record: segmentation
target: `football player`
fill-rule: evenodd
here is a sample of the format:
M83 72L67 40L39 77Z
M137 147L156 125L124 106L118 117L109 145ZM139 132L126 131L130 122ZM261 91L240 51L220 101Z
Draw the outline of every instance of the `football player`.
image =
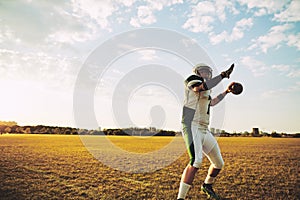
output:
M210 112L210 107L215 105L222 101L226 94L230 92L230 86L225 91L214 98L211 98L210 94L212 88L219 84L225 77L229 79L234 67L233 63L230 68L219 75L212 78L212 68L205 64L197 64L193 69L194 74L188 77L185 81L185 93L182 117L183 135L190 159L189 163L184 170L182 175L177 199L184 200L191 186L196 173L200 167L202 160L202 155L207 156L211 163L207 176L201 188L203 192L207 194L210 198L219 199L219 196L214 191L212 186L217 175L218 175L224 164L217 141L212 134L208 131Z

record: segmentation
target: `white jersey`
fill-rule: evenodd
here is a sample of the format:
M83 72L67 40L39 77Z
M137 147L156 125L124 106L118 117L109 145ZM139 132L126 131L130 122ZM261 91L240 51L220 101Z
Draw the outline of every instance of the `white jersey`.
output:
M200 126L204 128L207 128L209 124L210 112L210 103L211 99L210 95L211 91L210 90L198 92L195 92L192 90L192 86L201 84L204 82L202 78L196 75L191 75L186 79L185 84L186 82L185 92L184 103L182 120L186 125L190 125L192 124Z

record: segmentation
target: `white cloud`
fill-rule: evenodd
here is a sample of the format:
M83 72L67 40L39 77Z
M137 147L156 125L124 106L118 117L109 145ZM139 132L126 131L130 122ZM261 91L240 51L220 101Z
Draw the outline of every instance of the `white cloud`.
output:
M253 22L252 18L247 18L249 19L243 19L237 22L235 26L232 31L232 33L230 39L232 41L237 40L243 38L244 34L244 31L247 30L253 26Z
M252 50L257 48L262 50L262 52L267 53L268 49L275 47L275 49L277 49L281 47L281 45L287 44L289 46L293 47L293 46L299 49L300 49L300 44L299 40L300 38L300 34L295 35L287 32L293 28L294 28L294 26L290 24L285 24L283 25L273 26L266 35L264 35L252 40L253 44L248 48L248 50Z
M216 35L215 33L211 32L209 35L210 42L213 44L217 44L223 41L230 42L238 40L244 37L244 31L247 30L253 26L253 22L252 18L247 18L249 19L243 19L237 22L232 30L232 32L230 35L227 31L223 31L222 33Z
M300 78L300 69L299 68L295 69L297 68L292 68L294 69L291 69L289 73L288 72L287 77L292 78Z
M276 13L277 12L283 9L286 3L285 1L281 0L270 0L266 1L262 0L238 0L238 2L242 5L246 5L249 10L253 10L255 16L261 16L264 12L270 14Z
M225 0L218 0L216 3L216 13L221 22L224 22L226 19L225 9L229 2Z
M261 96L266 99L270 98L274 98L274 96L278 96L278 94L283 95L281 96L286 96L290 94L298 94L300 90L300 82L296 82L294 85L287 87L274 90L269 90L264 92Z
M158 58L159 58L156 54L156 50L147 49L145 50L138 51L138 52L140 55L139 59L142 60L148 61L152 61Z
M200 16L198 17L193 17L188 19L182 27L196 33L202 32L206 33L212 30L213 28L213 26L211 26L211 23L214 22L214 18L210 16Z
M130 25L132 25L134 27L140 27L143 25L149 25L154 24L157 20L156 16L154 14L155 12L160 11L166 7L173 6L171 5L179 4L183 3L183 0L165 0L157 1L147 0L145 5L138 6L137 9L137 16L135 16L130 19Z
M267 71L268 72L272 71L275 72L277 75L278 73L282 76L284 76L290 78L299 78L300 76L300 69L297 67L286 64L276 64L268 66L268 65L261 61L254 58L254 57L249 56L245 56L240 59L240 64L244 66L251 71L254 76L256 77L265 75Z
M198 4L191 7L192 11L188 16L188 18L182 27L190 31L198 33L198 32L202 32L207 33L213 30L213 23L214 23L216 19L219 19L223 23L226 19L226 9L230 12L235 15L239 13L239 11L235 8L233 3L231 1L225 0L216 0L215 2L207 1L202 1L198 3Z
M12 1L8 1L6 2L1 2L0 10L0 14L1 22L0 31L5 42L14 42L16 38L20 41L25 41L29 44L33 44L41 41L47 34L50 30L51 24L47 24L46 21L52 18L51 13L55 12L55 8L50 8L46 7L47 3L44 4L40 3L33 4L26 2L22 1L18 2ZM42 7L45 6L43 11L38 7Z
M191 38L187 39L183 38L185 39L181 39L180 42L181 43L186 47L190 47L192 45L196 45L197 44L197 40L195 39L189 39Z
M80 1L74 0L68 3L62 1L58 1L54 3L49 1L35 1L31 2L23 1L8 1L4 3L1 3L0 10L1 25L0 28L0 39L4 42L3 47L18 48L27 46L42 48L40 47L58 46L58 43L67 43L72 44L75 42L81 42L94 39L94 38L99 36L99 30L104 29L109 30L110 26L107 19L113 10L112 5L106 3L102 1L96 4L92 1Z
M286 72L290 70L290 66L288 65L272 65L271 68L274 69L275 69L282 72Z
M76 31L73 32L69 30L58 30L53 33L48 35L46 41L50 43L55 42L64 43L73 44L76 42L82 42L93 39L94 37L94 35L88 32L84 32Z
M4 24L6 23L2 23L1 22L2 26L0 29L0 40L1 44L2 42L4 43L6 41L15 41L20 39L16 37L14 37L13 31L6 25Z
M227 9L232 13L235 15L239 13L239 12L235 7L233 2L232 1L224 0L216 0L215 4L216 10L216 14L220 21L223 22L226 20L226 14L225 9Z
M154 16L152 8L151 8L147 6L141 6L139 7L138 8L137 17L135 17L131 18L130 24L135 27L140 27L142 25L148 25L152 24L156 22L156 17Z
M265 74L268 70L268 68L265 63L254 58L249 56L245 56L240 59L241 64L250 70L255 77L261 76Z
M137 0L118 0L117 3L120 3L128 7L132 6Z
M130 24L131 25L134 27L141 27L141 25L138 18L137 17L133 17L132 19L131 17Z
M280 72L281 74L282 75L283 75L289 78L296 78L300 77L300 69L296 67L289 65L285 65L282 64L278 65L273 65L272 64L271 69L273 69Z
M193 11L193 15L196 16L198 14L214 14L216 11L215 4L214 6L213 2L205 1L201 1L203 2L199 2L196 6Z
M112 15L116 9L114 6L112 1L108 0L103 0L99 1L95 0L71 0L71 4L73 13L82 17L86 16L93 20L95 20L100 27L104 29L111 30L109 20L108 22L108 17Z
M257 11L256 11L254 15L258 17L263 16L267 14L267 12L266 8L261 8Z
M300 21L300 11L299 13L300 7L300 1L298 0L293 0L286 9L278 14L275 14L274 17L275 20L281 22L295 22Z
M271 68L272 69L277 71L281 73L281 75L285 76L289 78L299 78L300 76L300 70L298 66L288 65L284 64L280 64L278 65L272 65Z
M11 50L1 49L0 54L0 59L2 62L0 66L1 69L2 79L13 80L20 80L37 81L42 83L49 84L46 86L60 88L67 87L71 88L73 85L76 78L77 73L81 66L81 61L77 58L52 57L47 54L42 52L34 53L28 53L19 52Z
M287 45L291 46L292 48L293 46L296 47L299 51L300 49L300 33L299 33L295 35L292 34L288 35L287 40Z
M252 18L246 18L248 19L245 18L243 19L242 19L236 23L236 27L239 28L244 29L246 27L252 27L253 23L253 22Z
M205 1L203 2L199 2L196 6L192 7L192 11L187 20L183 25L182 27L196 33L201 32L208 32L212 30L213 28L211 25L214 21L215 20L213 16L215 15L216 9L213 3L211 2Z
M224 31L221 33L216 35L215 33L211 32L209 35L210 42L214 45L219 43L225 40L226 41L227 39L227 42L229 37L230 39L230 37L227 32L228 31Z

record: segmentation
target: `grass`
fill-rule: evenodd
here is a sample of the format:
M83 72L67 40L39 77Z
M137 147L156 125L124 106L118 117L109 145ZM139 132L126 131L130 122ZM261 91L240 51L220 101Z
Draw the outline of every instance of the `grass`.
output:
M109 200L116 199L176 199L181 174L188 161L186 152L170 165L151 173L128 173L116 170L104 165L92 156L83 145L79 136L51 135L0 135L0 199L105 199ZM300 139L274 138L243 138L222 138L218 139L225 162L225 166L220 175L215 186L215 190L228 199L300 199L299 171L300 153ZM170 143L173 138L163 137L139 138L118 136L108 138L113 144L129 152L144 153L156 150ZM205 177L208 166L208 160L204 159L201 169L194 180L194 184L188 195L188 199L205 199L204 195L200 193L200 186Z

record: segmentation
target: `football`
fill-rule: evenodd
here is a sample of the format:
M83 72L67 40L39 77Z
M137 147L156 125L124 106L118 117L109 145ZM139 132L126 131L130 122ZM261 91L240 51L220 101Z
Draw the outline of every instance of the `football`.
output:
M243 87L241 83L236 82L231 86L230 91L230 92L236 95L238 95L242 93L243 89Z

